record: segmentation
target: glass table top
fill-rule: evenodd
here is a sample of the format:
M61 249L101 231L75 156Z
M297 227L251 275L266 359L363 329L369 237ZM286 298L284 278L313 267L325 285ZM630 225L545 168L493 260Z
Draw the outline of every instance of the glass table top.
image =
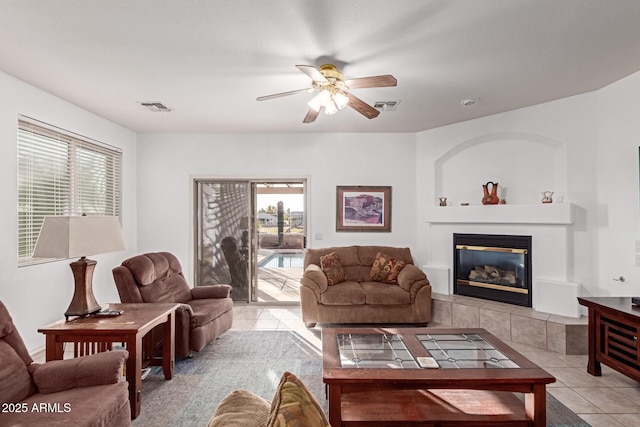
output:
M473 334L417 334L416 337L424 347L436 360L441 368L518 368L520 367L479 335Z
M420 369L419 365L398 334L337 334L337 339L341 365L344 368L388 368L411 369Z
M477 334L415 334L418 341L437 362L440 368L456 369L463 368L519 368L519 366L498 350L490 343ZM336 334L341 366L345 368L412 369L421 369L414 356L398 334L354 334Z

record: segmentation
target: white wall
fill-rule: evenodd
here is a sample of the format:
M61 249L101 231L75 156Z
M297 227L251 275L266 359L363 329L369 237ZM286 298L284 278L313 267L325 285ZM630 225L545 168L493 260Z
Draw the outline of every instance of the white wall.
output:
M599 244L593 248L592 262L599 264L598 289L594 289L594 293L609 293L617 296L640 295L640 270L635 263L636 252L635 241L640 239L639 226L639 172L640 120L637 97L640 92L640 71L597 92L598 144L596 159L598 204L596 214L597 218L596 229ZM621 276L627 278L625 283L616 282L612 279Z
M66 260L17 268L17 214L16 210L17 192L17 117L22 114L123 149L123 227L128 247L127 251L91 257L98 261L94 276L94 292L99 303L119 301L110 269L119 264L123 258L136 252L136 197L135 190L136 170L135 133L116 125L56 97L46 93L8 75L0 72L0 172L3 184L0 188L0 198L3 202L0 213L0 298L8 308L16 325L30 351L36 351L44 346L44 336L36 332L38 328L62 318L73 296L73 275L68 264L73 260Z
M192 220L193 216L192 181L194 177L244 178L308 178L308 246L315 247L358 244L381 244L413 247L415 240L414 226L415 222L415 134L331 134L147 134L139 136L138 167L138 238L140 252L167 250L176 254L191 277L192 265ZM392 185L392 233L335 233L336 185ZM316 233L323 234L323 240L313 240Z
M554 243L538 265L545 264L541 276L546 279L581 283L583 295L640 295L640 271L635 265L635 242L638 238L638 209L639 197L638 152L640 129L634 95L640 92L640 72L629 77L598 91L419 133L417 137L417 195L417 219L418 238L416 254L425 264L451 266L452 252L450 238L451 232L506 232L538 234ZM485 181L497 181L507 188L506 203L529 204L540 203L541 192L547 190L555 191L554 202L570 202L576 204L575 221L569 227L528 225L508 226L427 224L425 212L437 204L440 196L450 197L450 203L458 204L463 200L479 206ZM625 276L625 284L612 279Z

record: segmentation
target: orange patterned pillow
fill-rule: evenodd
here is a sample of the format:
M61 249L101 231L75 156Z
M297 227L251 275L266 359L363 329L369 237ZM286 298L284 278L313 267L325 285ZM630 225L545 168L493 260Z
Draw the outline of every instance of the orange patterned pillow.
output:
M327 277L328 285L331 286L346 281L346 273L343 268L342 264L338 255L335 251L328 254L320 257L321 268Z
M370 274L371 280L389 284L397 284L397 278L399 273L405 265L403 261L395 259L388 255L378 252L373 263Z

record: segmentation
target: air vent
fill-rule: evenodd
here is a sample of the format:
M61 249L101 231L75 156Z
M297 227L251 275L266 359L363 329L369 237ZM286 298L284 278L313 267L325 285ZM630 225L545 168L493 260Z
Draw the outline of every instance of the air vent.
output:
M395 111L397 108L400 101L379 101L375 102L374 107L375 108L382 111Z
M145 107L151 111L154 112L168 112L172 111L172 110L160 102L140 102L139 104Z

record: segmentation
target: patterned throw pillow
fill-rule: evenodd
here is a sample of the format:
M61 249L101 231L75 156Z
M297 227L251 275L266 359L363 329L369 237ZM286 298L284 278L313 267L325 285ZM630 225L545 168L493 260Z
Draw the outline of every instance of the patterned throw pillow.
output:
M331 427L322 409L315 398L295 375L289 372L285 372L282 377L271 405L271 413L266 427Z
M403 261L395 259L388 255L378 252L373 263L370 274L371 280L389 284L397 284L397 278L399 273L405 265Z
M271 403L249 391L240 389L231 392L223 399L217 408L207 427L264 427L269 419L271 408Z
M343 268L342 264L338 255L335 251L328 254L320 257L321 267L324 273L327 277L328 285L331 286L346 281L346 273Z

